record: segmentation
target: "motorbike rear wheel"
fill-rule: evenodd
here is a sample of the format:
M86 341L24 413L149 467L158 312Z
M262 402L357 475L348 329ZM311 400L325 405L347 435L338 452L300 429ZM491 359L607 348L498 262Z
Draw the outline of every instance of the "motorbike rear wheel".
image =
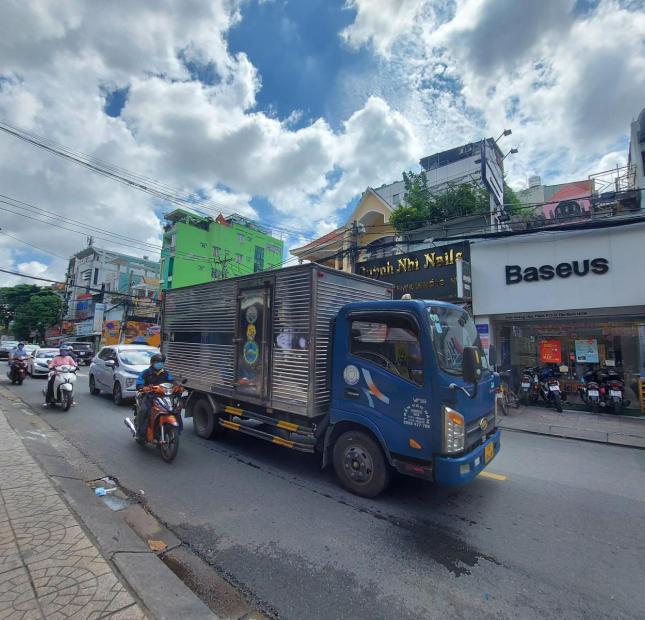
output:
M71 394L67 391L63 391L61 396L61 400L63 411L67 412L70 408L72 403L72 398Z
M176 427L166 424L164 428L165 443L159 445L160 454L163 461L170 464L175 458L177 456L179 444L179 435L178 430Z
M558 393L557 393L552 396L553 400L553 403L558 413L562 413L563 411L562 399L560 394Z
M613 401L612 406L612 413L615 415L620 415L622 407L622 405L620 401Z

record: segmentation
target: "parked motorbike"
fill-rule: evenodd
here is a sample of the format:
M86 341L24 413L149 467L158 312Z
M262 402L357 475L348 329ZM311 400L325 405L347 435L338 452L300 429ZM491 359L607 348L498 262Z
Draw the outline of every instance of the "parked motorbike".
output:
M179 441L179 425L178 420L188 394L181 386L174 386L169 383L145 387L136 396L134 406L134 421L128 417L123 421L135 437L138 425L137 418L143 406L143 399L151 394L152 402L147 424L146 437L136 439L140 445L150 444L159 447L161 459L168 463L172 462L178 453Z
M583 384L579 390L581 399L590 409L593 413L597 413L600 407L605 405L602 399L601 387L597 372L594 370L590 370L583 375Z
M522 405L533 404L537 402L539 394L539 383L536 369L530 367L526 367L523 372L520 384L519 398Z
M621 375L612 367L603 371L601 375L602 379L603 396L603 400L605 408L617 415L622 411L622 408L628 406L630 401L624 399L624 381Z
M7 376L10 380L12 384L22 385L24 379L27 374L28 357L24 355L20 355L13 358L13 359L7 372Z
M558 378L560 374L549 368L545 368L540 372L539 391L546 404L555 407L558 412L562 414L563 408L563 402L562 395Z
M74 366L62 365L53 368L50 372L50 379L53 372L54 376L53 391L54 400L48 400L47 403L54 406L60 405L64 411L68 411L73 402L73 398L74 384L76 380L76 374L77 370ZM48 388L48 381L43 388L43 393L47 398Z

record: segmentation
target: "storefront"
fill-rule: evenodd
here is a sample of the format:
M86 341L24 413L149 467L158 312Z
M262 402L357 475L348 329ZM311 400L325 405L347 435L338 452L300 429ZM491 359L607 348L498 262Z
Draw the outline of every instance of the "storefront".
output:
M578 392L584 373L591 369L612 369L622 374L631 409L639 409L639 379L645 363L645 288L642 283L642 275L645 271L645 224L628 224L609 228L572 232L544 232L476 243L471 246L473 289L473 309L480 333L490 339L492 360L499 368L511 370L512 376L517 378L526 367L542 367L550 363L562 370L561 383L571 404L581 404Z

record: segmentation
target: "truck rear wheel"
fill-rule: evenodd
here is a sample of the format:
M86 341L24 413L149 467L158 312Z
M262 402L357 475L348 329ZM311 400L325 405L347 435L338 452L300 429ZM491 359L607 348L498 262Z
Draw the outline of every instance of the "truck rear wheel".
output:
M352 430L342 434L335 443L333 451L333 463L335 472L342 486L354 494L365 497L372 498L380 494L389 484L390 473L383 452L377 442L365 432Z
M219 429L218 418L214 412L208 400L204 398L201 398L194 403L192 407L193 427L196 434L201 438L209 439L215 435Z

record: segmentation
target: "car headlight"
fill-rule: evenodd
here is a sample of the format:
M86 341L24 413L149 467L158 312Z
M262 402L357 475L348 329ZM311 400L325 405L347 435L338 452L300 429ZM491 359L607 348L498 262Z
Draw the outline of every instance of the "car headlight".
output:
M130 387L135 384L136 378L132 377L131 377L126 377L125 383L126 387L126 388Z
M464 450L465 444L465 428L464 417L455 410L447 406L443 406L443 428L444 432L443 441L443 451L448 454L460 452Z

